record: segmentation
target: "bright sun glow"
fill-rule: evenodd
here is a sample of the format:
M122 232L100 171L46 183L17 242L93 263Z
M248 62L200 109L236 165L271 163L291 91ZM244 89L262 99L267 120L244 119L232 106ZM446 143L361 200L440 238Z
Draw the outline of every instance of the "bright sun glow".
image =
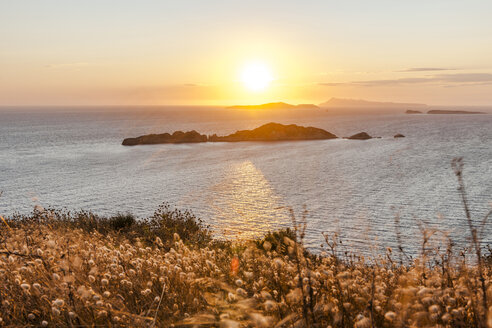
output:
M271 71L268 66L261 62L252 62L243 67L240 78L244 86L248 89L256 92L265 90L269 86L273 80L273 77Z

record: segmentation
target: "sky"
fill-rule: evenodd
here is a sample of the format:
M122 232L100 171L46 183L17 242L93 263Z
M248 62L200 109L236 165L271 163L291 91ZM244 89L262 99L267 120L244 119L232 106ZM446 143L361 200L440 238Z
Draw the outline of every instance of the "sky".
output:
M416 0L412 1L384 0L259 1L121 0L0 0L0 106L19 105L217 105L250 104L274 101L297 103L320 103L333 97L402 102L415 102L433 105L492 105L492 0ZM249 90L241 80L242 70L254 61L268 67L272 83L260 90Z

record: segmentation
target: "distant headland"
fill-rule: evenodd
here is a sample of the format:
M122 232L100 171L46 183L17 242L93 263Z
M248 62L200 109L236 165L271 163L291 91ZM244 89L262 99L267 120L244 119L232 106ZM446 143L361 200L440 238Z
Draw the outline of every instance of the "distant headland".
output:
M320 109L319 107L313 104L302 104L294 105L283 102L271 102L273 103L268 103L256 105L238 105L226 107L229 109L252 110L267 110L290 109Z
M329 100L319 104L320 108L327 112L335 114L388 114L397 113L405 109L409 109L417 111L428 110L429 106L425 104L417 103L404 103L392 102L372 101L361 99L330 98Z
M476 111L453 110L430 110L426 112L428 113L426 114L486 114L488 113ZM423 114L423 112L415 110L408 110L404 113L409 114Z
M361 109L365 108L370 109L396 109L408 107L419 108L419 109L429 107L425 104L417 103L403 103L389 102L371 101L360 99L331 98L331 99L318 105L323 108L354 108Z
M306 140L314 140L335 139L337 136L323 129L312 127L304 127L293 124L289 125L285 125L277 123L269 123L252 130L241 130L226 136L217 136L216 134L209 136L201 134L193 130L187 132L177 131L172 134L167 133L159 134L153 134L145 135L134 138L127 138L123 140L122 145L129 146L149 144L166 144L170 143L174 144L183 143L219 142L261 141L283 141Z
M429 114L486 114L485 112L473 111L454 110L430 110L426 113Z

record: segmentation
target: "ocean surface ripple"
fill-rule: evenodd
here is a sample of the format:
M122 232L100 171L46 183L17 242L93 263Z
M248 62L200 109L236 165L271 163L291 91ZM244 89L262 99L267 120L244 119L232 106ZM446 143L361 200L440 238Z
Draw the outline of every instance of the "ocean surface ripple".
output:
M105 111L62 111L20 110L0 111L0 191L0 214L29 213L37 203L45 207L91 210L100 214L131 212L141 217L150 215L163 202L192 211L207 222L219 237L235 238L260 236L267 231L291 226L290 209L300 218L306 209L307 227L306 245L318 249L323 242L322 232L338 232L347 248L367 254L384 247L396 247L395 217L399 217L403 246L414 255L420 248L422 227L435 228L442 232L434 237L444 243L447 234L459 245L466 246L468 233L462 204L457 189L457 182L450 165L453 157L462 156L465 162L464 179L473 217L478 222L492 207L492 115L409 115L337 116L320 113L315 115L283 115L236 117L217 110L187 108L145 112L135 110ZM338 139L334 140L260 143L219 143L125 147L120 145L123 138L149 133L193 129L206 134L225 134L241 129L253 128L271 121L321 127L341 137L364 131L383 138L364 141ZM484 227L483 236L486 243L492 243L492 223ZM403 133L407 138L393 139L395 133Z

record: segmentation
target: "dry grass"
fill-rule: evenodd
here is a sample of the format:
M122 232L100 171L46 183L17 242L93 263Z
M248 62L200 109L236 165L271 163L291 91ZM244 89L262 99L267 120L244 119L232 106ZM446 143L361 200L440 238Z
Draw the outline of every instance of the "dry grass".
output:
M420 258L408 265L397 264L390 250L382 257L366 262L362 258L341 260L335 253L316 256L305 251L302 245L302 230L269 234L263 241L235 243L219 243L209 240L206 245L197 246L176 234L168 240L162 240L157 235L152 241L150 232L141 236L116 230L105 230L104 234L94 227L77 226L71 220L61 220L48 211L23 219L7 220L1 229L0 270L2 281L0 292L1 326L139 326L278 327L482 327L491 326L491 309L483 309L480 275L476 267L449 253L444 257ZM491 266L484 261L483 274L489 298L492 299ZM336 240L327 236L327 244L336 249Z

